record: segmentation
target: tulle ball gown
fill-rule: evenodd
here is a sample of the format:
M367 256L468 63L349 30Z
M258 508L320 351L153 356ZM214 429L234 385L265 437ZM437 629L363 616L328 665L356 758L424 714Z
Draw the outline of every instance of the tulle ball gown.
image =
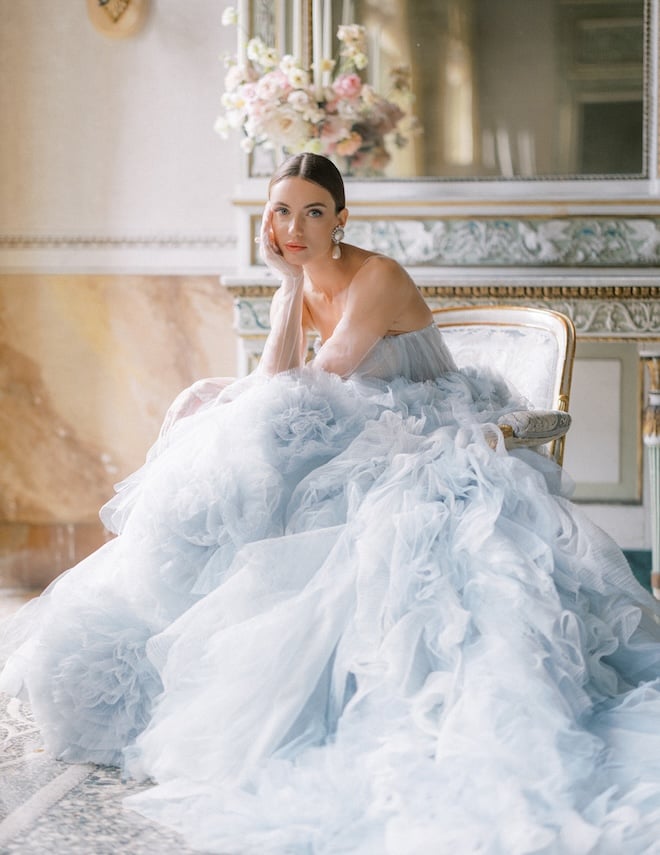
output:
M485 427L519 400L501 379L455 369L438 329L430 328L383 339L349 380L305 368L268 378L253 374L168 430L100 513L117 537L60 578L5 625L2 690L28 697L48 749L64 761L120 765L125 775L154 783L125 802L127 807L179 830L194 847L216 853L407 855L555 853L561 855L660 853L660 612L654 599L635 582L618 547L564 497L560 470L537 452L490 447Z

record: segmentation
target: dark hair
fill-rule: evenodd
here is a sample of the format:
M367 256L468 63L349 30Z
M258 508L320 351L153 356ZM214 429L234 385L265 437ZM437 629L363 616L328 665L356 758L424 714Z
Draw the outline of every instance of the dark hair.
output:
M337 213L345 208L345 196L344 183L340 172L331 160L324 156L312 153L306 152L288 157L276 170L270 180L268 188L269 195L273 186L283 179L293 177L300 177L315 183L327 190L334 199Z

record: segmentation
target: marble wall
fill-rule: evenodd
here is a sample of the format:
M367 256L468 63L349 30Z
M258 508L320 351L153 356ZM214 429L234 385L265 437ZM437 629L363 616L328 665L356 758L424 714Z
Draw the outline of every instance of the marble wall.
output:
M166 407L180 390L199 377L235 374L235 351L231 299L213 276L2 275L0 287L0 585L41 585L99 545L106 537L97 515L100 505L112 495L113 484L139 466L157 434Z
M102 543L105 535L97 517L99 507L112 493L113 484L141 464L167 406L179 390L201 375L234 373L234 342L231 301L219 284L219 275L235 264L236 226L232 198L239 160L238 146L221 141L212 128L219 110L224 72L221 54L235 48L235 31L220 25L224 5L214 0L152 0L144 26L131 38L107 38L92 27L85 2L45 3L41 0L0 0L0 102L9 120L0 137L0 535L0 585L41 585Z

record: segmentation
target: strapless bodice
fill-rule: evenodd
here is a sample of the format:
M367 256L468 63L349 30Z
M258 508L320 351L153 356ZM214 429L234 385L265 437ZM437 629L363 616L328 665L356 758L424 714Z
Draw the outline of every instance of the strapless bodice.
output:
M441 332L434 323L422 329L410 332L386 336L379 340L354 373L361 376L375 377L386 380L401 376L416 382L433 379L456 369L454 361L445 343Z

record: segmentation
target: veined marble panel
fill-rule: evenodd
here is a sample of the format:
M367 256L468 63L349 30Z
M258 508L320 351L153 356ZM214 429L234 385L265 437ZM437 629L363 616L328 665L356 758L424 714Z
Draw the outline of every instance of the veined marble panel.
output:
M235 344L231 298L213 276L134 276L0 275L0 585L40 586L99 546L106 536L98 520L99 507L112 496L114 485L142 464L149 447L156 438L165 411L178 392L200 377L235 374Z
M201 376L232 373L234 348L230 299L214 277L70 276L4 276L0 278L0 506L0 522L58 523L94 521L99 507L112 493L113 484L142 464L146 450L155 439L166 408L180 390Z

